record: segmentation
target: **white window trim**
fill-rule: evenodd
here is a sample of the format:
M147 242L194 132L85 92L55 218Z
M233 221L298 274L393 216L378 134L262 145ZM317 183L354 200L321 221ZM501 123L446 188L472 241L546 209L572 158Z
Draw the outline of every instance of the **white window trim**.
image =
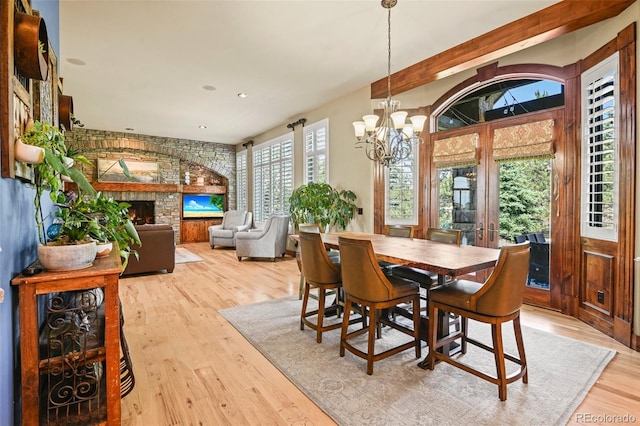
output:
M390 203L389 196L390 192L389 183L389 168L385 166L385 225L418 225L418 207L419 195L418 191L419 175L419 144L413 143L412 152L414 164L413 185L413 212L412 217L403 219L390 217Z
M324 150L314 150L311 155L316 156L321 153L324 153L326 161L326 179L323 183L329 183L329 119L325 118L309 125L305 125L303 129L303 142L304 148L303 163L304 173L303 179L305 184L309 183L308 177L306 171L307 161L310 155L310 152L307 151L306 144L307 135L310 133L314 133L320 128L324 128L326 136L325 141L326 142ZM314 172L314 182L318 183L317 180L317 168ZM317 161L313 164L317 165Z
M581 74L581 84L582 104L581 108L582 116L582 152L581 183L582 187L581 214L581 236L591 238L615 242L618 241L619 215L619 140L620 136L619 129L620 113L619 104L619 54L618 52ZM587 191L589 187L588 153L586 148L589 140L588 133L589 129L587 121L588 113L588 107L585 94L588 85L605 75L614 72L614 153L614 168L613 213L613 229L607 229L589 226L589 211Z

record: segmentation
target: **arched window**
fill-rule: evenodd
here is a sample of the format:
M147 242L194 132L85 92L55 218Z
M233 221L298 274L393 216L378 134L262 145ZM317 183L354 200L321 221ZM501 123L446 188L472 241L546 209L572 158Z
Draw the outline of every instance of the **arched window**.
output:
M474 90L457 100L437 117L437 131L441 131L463 127L504 118L543 110L564 105L564 85L556 81L539 79L515 79L498 81Z

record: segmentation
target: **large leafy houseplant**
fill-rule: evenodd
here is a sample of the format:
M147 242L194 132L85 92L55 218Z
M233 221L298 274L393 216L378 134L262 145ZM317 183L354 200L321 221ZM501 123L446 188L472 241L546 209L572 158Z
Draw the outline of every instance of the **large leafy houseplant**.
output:
M64 136L58 128L47 123L38 121L28 124L22 138L25 143L41 147L45 149L44 162L34 165L34 180L36 191L34 199L35 217L40 243L44 245L61 245L78 244L90 241L115 241L118 245L124 269L132 252L131 247L133 243L141 244L136 230L128 214L129 204L118 202L97 192L79 169L73 167L74 162L80 162L93 166L90 162L76 150L67 148L64 141ZM51 199L58 208L55 212L54 224L45 232L44 225L45 219L40 202L42 195L48 190ZM63 175L68 177L79 187L77 192L63 191ZM125 175L129 173L123 160L119 160Z
M296 226L301 223L319 223L324 230L330 225L344 230L348 224L355 216L357 209L355 202L357 198L356 194L349 190L338 190L326 183L308 183L297 188L292 194L289 200L290 204L290 213L293 221Z
M72 163L67 155L67 148L64 141L64 136L58 128L46 122L30 121L21 137L24 143L43 148L45 152L43 162L34 165L34 181L36 192L34 197L35 219L40 243L45 244L47 239L44 227L44 217L41 205L41 198L46 190L50 191L49 196L54 203L59 201L59 194L63 187L62 176L68 176L80 189L88 194L95 194L95 190L80 170L72 167ZM78 154L72 160L91 164L85 157Z

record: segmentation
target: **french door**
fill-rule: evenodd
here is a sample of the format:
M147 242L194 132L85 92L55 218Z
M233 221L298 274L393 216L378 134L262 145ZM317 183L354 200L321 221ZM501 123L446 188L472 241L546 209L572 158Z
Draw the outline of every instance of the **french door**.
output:
M509 138L518 139L529 130L530 122L546 124L554 139L548 144L557 151L563 147L563 108L491 122L438 133L434 142L434 152L439 144L459 147L459 155L449 152L448 158L455 158L458 164L454 164L449 160L440 164L435 153L434 158L432 177L437 184L437 198L432 200L431 217L438 227L463 230L463 244L494 248L525 240L531 241L531 257L525 302L555 309L561 309L561 289L556 278L559 274L558 264L553 261L557 243L554 239L563 226L557 216L558 183L562 177L562 169L550 155L533 154L529 147L512 146ZM485 279L490 271L483 271L472 277L480 282ZM506 145L508 150L501 150L499 144ZM475 150L471 151L471 144L475 144Z

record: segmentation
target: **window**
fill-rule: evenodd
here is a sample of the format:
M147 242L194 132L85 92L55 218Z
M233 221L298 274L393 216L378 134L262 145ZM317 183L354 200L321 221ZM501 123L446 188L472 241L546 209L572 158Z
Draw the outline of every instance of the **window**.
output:
M485 87L481 87L473 91L456 101L439 116L437 122L437 131L459 128L481 123L543 110L558 106L564 105L564 86L560 83L549 80L523 79L515 79L496 82Z
M305 174L304 177L304 183L328 183L328 118L304 127L304 142L305 146L304 159Z
M411 154L405 159L395 163L390 164L385 170L386 192L385 223L391 225L401 224L410 225L416 225L418 221L418 144L413 144Z
M293 190L293 131L283 136L262 144L253 150L253 171L254 189L253 193L254 219L258 221L264 221L271 213L289 211L289 199Z
M241 151L236 154L236 168L237 208L239 210L248 210L247 197L247 150Z
M582 74L582 189L581 230L582 236L611 241L618 241L618 185L619 181L618 150L619 139L618 128L619 80L618 55L617 53Z

